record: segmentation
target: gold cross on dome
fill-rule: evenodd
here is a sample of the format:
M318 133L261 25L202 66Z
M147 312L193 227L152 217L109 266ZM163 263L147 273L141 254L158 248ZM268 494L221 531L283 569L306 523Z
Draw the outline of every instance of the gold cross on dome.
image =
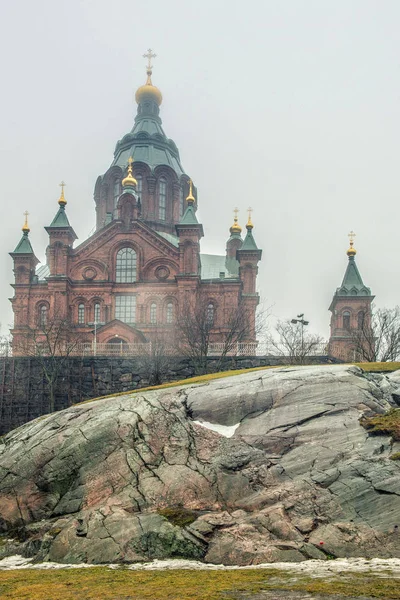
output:
M254 210L250 207L246 210L248 210L248 216L250 222L251 220L251 214L253 211Z
M151 59L156 57L157 55L151 51L153 50L148 48L147 53L143 54L143 58L147 58L148 60L147 69L150 70L152 69L151 60Z
M238 218L238 216L239 208L238 210L237 206L233 211L234 213L234 218L236 222Z
M60 184L59 184L62 189L62 192L64 192L64 188L66 185L67 184L63 181L62 180Z
M27 218L29 215L29 213L30 212L26 211L23 213L25 217L25 221L27 222Z
M129 167L131 167L133 163L134 162L132 157L130 156L128 159L128 163Z
M354 231L351 231L348 235L348 236L350 240L350 245L353 245L354 241L355 236L356 238L356 233L355 235Z

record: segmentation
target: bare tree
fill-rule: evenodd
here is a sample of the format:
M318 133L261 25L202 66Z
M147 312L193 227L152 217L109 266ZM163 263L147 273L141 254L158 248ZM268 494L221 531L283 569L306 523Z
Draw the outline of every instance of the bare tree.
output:
M351 330L352 339L354 350L355 358L361 361L368 362L387 362L396 361L400 356L400 306L390 309L385 308L373 310L372 312L371 319L364 319L357 329Z
M207 358L211 353L211 343L215 349L212 353L216 361L213 366L216 371L220 370L224 361L227 356L235 354L239 343L253 342L263 329L265 325L266 316L264 312L260 312L253 323L244 307L240 305L232 309L227 320L219 318L213 305L205 298L198 294L192 302L184 306L181 310L177 328L179 333L180 347L181 352L190 358L195 368L196 372L202 374L208 372L208 362Z
M76 352L78 346L83 340L82 334L78 332L68 319L56 317L52 319L46 319L35 328L29 328L23 346L18 348L19 353L23 352L27 356L36 357L40 365L43 376L46 382L49 396L49 409L52 413L55 408L55 398L58 379L62 373L68 369L68 360L70 356Z
M282 357L289 364L306 364L309 356L314 354L323 343L324 339L320 335L307 332L301 322L293 322L289 320L278 321L275 330L275 335L268 335L267 341L270 351L276 355Z
M172 366L176 352L176 346L170 333L160 330L155 330L152 336L150 343L145 345L142 355L138 360L138 366L148 381L149 385L159 385L168 379L169 372Z

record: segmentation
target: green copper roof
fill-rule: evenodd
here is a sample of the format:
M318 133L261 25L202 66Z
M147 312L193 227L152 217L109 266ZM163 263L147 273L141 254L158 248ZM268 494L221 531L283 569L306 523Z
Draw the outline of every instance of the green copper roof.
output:
M32 247L28 236L28 232L24 233L20 241L16 247L14 251L15 254L34 254L33 248Z
M198 224L198 221L192 204L188 204L188 205L184 214L183 215L179 224L189 225Z
M235 279L238 278L238 272L233 271L233 272L230 271L226 260L226 256L206 254L200 254L201 270L201 279L220 279L220 274L224 273L226 278L231 278Z
M338 288L335 295L338 296L371 296L371 290L364 285L363 281L359 272L355 261L354 256L349 256L349 260L345 274L340 288Z
M241 245L240 251L247 250L258 250L258 248L254 239L251 228L247 228L247 233L242 246Z
M114 160L111 166L119 166L124 170L129 157L132 156L135 162L143 162L149 165L153 169L160 165L165 165L171 167L176 173L179 179L184 173L180 160L179 152L175 143L167 137L161 125L162 121L157 115L152 115L146 114L136 116L135 124L131 132L127 134L120 140L117 143L114 154Z
M60 228L70 227L70 224L67 217L64 206L60 206L60 207L50 226L51 227L62 227Z

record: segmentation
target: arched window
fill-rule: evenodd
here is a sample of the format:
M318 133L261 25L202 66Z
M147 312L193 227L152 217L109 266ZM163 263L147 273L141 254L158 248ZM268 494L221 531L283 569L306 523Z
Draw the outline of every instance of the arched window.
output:
M100 303L95 303L94 308L94 321L95 323L99 323L101 319L101 314Z
M214 305L210 302L207 307L207 312L206 317L207 323L208 325L212 325L214 324L214 320L215 312Z
M350 313L347 311L346 310L343 314L343 329L349 330L350 328Z
M157 320L157 307L155 303L152 303L150 307L150 323L152 324L156 324Z
M142 183L143 185L142 175L138 175L140 174L136 175L137 185L137 190L138 194L141 194L142 192Z
M136 269L137 259L136 252L131 248L123 248L118 251L116 259L116 282L121 283L131 283L136 281Z
M85 305L82 303L81 302L78 306L78 324L85 324Z
M365 315L363 311L360 311L357 316L357 321L358 329L362 330L364 325L364 321Z
M120 195L120 183L119 179L115 179L114 182L113 191L114 203L114 207L116 206Z
M165 220L166 218L166 202L167 188L167 184L166 179L162 177L159 181L159 205L158 216L160 220Z
M39 309L39 326L43 328L45 328L47 324L48 318L48 307L45 305L41 305Z
M173 321L173 305L172 303L168 303L166 309L166 322L168 323L172 323Z
M179 213L180 217L182 217L185 211L185 202L183 184L182 187L180 189L180 196Z

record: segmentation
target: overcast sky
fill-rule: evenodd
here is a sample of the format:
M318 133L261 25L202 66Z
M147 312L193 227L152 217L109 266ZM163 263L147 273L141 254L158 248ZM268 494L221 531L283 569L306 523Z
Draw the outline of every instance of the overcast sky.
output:
M93 188L97 177L110 166L116 141L132 128L136 107L133 93L145 80L145 61L141 56L150 46L156 53L152 80L163 92L161 115L165 131L178 145L184 170L193 178L199 193L199 217L205 229L201 252L224 253L235 206L240 207L239 221L244 226L247 206L253 206L254 236L263 253L259 274L259 292L275 317L287 318L304 311L313 331L329 337L329 304L336 287L340 285L347 264L348 231L356 231L357 262L365 284L371 287L379 307L400 304L399 252L400 198L399 158L400 40L400 0L153 0L147 3L130 0L26 0L2 2L0 19L1 92L0 97L0 143L2 231L0 238L0 319L4 330L13 319L8 297L12 296L12 262L8 254L20 240L24 210L30 211L31 240L37 257L43 261L47 238L44 228L56 214L60 180L66 180L67 214L82 243L94 226Z

